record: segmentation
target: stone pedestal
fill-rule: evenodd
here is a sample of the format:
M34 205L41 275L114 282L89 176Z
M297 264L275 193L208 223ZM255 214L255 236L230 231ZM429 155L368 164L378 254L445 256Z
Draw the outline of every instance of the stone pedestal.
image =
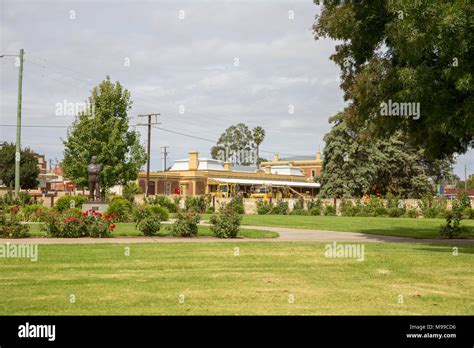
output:
M84 203L82 206L82 212L91 210L99 212L103 214L105 213L108 207L108 204L100 202L87 202L89 203Z

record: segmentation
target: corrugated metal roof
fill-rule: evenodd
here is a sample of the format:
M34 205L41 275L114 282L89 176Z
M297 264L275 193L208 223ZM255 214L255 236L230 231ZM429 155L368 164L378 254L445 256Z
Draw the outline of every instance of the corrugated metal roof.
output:
M320 184L319 183L303 182L286 181L272 180L245 179L233 178L213 178L211 179L220 182L224 183L243 184L263 185L276 186L304 187L319 188Z

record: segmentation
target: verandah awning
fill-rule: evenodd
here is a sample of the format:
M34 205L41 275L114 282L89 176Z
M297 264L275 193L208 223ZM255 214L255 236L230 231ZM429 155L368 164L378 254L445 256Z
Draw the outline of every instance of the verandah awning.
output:
M319 188L321 184L317 183L305 182L289 181L267 180L250 179L228 178L211 178L209 179L221 183L235 184L250 185L257 185L278 186L301 187L315 188Z

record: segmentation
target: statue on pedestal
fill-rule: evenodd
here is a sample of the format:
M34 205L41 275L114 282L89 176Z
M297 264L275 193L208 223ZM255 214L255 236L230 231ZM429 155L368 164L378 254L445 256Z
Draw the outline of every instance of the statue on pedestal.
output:
M91 161L87 168L88 172L89 194L89 203L94 201L99 202L101 201L100 190L100 179L99 181L101 165L96 163L96 156L92 156Z

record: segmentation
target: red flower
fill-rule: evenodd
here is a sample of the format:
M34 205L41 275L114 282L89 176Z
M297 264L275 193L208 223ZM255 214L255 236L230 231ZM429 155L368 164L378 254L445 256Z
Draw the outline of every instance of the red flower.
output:
M105 217L106 220L109 220L111 216L108 214L106 214ZM112 214L112 216L113 216L113 215Z
M88 216L88 212L86 211L82 213L84 217L85 216Z
M96 212L96 215L99 217L103 216L102 215L100 212Z

